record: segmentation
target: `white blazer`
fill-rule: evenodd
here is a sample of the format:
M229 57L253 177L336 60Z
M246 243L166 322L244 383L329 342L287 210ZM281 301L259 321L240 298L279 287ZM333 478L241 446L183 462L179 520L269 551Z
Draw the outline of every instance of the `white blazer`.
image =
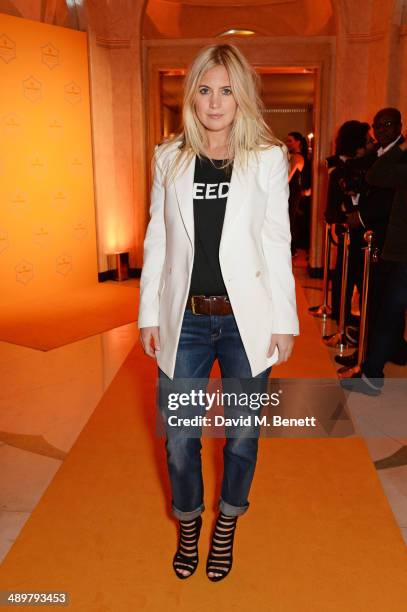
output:
M242 170L235 162L231 178L219 251L220 268L241 337L251 368L252 376L256 376L278 360L278 349L267 359L267 353L273 333L298 335L299 329L296 307L295 286L292 270L290 244L291 237L288 210L288 161L281 147L273 146L259 152L257 161L254 153L250 154L248 169ZM163 146L156 148L155 170L151 194L150 219L144 243L144 263L141 276L138 327L159 326L160 350L156 352L158 367L173 380L177 350L186 303L188 297L194 257L193 185L195 162L194 158L169 186L165 185L166 168L176 152L177 143L163 151Z

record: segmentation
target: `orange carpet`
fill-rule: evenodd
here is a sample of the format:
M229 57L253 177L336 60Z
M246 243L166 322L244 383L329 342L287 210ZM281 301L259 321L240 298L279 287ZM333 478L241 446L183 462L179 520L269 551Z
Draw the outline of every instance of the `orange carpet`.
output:
M308 314L308 305L304 291L297 280L296 287L296 294L297 306L300 322L300 335L296 337L292 356L286 363L282 364L273 370L272 376L291 378L337 378L336 370L329 358L327 352L327 348L321 340L319 321L312 316Z
M203 454L206 508L200 543L200 563L196 574L185 582L174 577L171 564L177 541L176 525L169 513L170 496L163 441L155 436L154 394L155 388L155 363L144 356L138 344L127 359L65 460L4 561L1 572L0 589L68 591L71 599L69 610L91 612L176 611L222 609L242 612L248 608L261 611L300 612L405 612L407 597L407 562L405 546L363 441L359 439L316 440L261 439L259 461L251 493L249 512L239 520L235 543L234 566L231 575L222 583L212 584L206 579L204 567L221 479L222 440L203 439ZM298 339L296 360L303 376L307 376L308 353L302 361L302 340ZM319 350L317 327L308 327L315 351ZM287 375L293 375L285 365Z
M203 454L206 508L200 546L201 561L195 576L184 582L172 575L171 561L176 545L176 528L168 513L169 496L163 442L154 435L154 364L142 356L137 346L123 366L8 554L1 569L0 589L68 591L71 595L71 610L91 612L206 610L215 608L242 611L248 608L259 610L326 612L335 611L404 612L407 598L407 563L405 547L362 440L304 440L262 439L257 470L252 490L250 511L239 522L236 540L234 566L231 574L223 583L211 584L204 575L204 564L221 476L221 440L203 439Z
M100 283L90 287L76 290L62 296L58 295L51 295L44 301L33 300L19 304L3 305L0 309L0 340L40 350L47 351L136 320L137 316L139 290L135 282L131 280L132 286L111 282Z

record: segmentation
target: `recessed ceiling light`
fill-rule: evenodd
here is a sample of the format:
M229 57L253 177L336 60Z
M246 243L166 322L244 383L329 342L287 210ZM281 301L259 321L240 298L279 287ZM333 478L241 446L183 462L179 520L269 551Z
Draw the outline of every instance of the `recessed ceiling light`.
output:
M230 29L220 34L220 36L248 36L255 35L255 31L250 30L246 29Z

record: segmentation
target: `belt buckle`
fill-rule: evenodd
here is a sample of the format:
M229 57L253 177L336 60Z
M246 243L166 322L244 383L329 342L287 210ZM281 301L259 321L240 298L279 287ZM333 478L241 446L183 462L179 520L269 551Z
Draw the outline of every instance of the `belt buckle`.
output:
M195 311L195 301L194 301L196 296L191 296L191 305L192 313L196 316L202 316L202 314Z

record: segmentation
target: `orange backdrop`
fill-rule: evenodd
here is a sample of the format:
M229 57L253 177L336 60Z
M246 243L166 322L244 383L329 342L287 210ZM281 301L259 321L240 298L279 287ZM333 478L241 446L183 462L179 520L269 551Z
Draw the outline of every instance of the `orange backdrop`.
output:
M20 302L28 298L40 298L51 292L64 292L97 282L96 242L88 68L87 37L86 33L0 14L0 126L1 134L0 165L0 287L1 303Z

